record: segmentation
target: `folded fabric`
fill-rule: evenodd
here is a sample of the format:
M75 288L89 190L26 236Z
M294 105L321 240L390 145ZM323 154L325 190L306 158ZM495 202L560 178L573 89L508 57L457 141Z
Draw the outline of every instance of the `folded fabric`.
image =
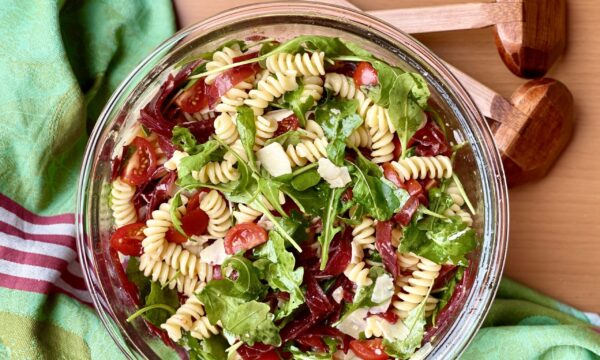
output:
M101 109L116 86L150 50L174 32L175 24L171 0L61 0L4 0L0 9L0 35L3 40L0 52L0 229L0 359L118 359L123 357L96 315L84 283L75 250L74 215L76 184L87 135ZM483 328L463 356L464 359L591 359L600 355L600 335L593 331L587 317L580 312L505 279Z

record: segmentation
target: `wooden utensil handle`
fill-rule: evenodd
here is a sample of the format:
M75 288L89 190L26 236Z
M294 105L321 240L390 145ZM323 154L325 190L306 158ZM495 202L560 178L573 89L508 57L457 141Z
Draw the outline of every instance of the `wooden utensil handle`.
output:
M522 21L523 17L523 7L521 2L499 3L470 3L441 6L370 11L368 13L392 24L402 30L411 34L482 28L501 23Z

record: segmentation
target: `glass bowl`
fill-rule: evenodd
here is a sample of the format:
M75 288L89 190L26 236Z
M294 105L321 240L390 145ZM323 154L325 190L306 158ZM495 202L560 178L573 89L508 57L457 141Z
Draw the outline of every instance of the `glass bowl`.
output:
M494 144L492 135L484 119L465 90L443 63L421 43L390 25L363 13L326 4L294 2L290 3L265 3L232 9L180 31L161 45L130 74L111 97L98 120L87 145L79 183L77 205L77 235L78 249L87 285L98 313L106 328L127 358L178 358L177 351L167 346L157 337L151 334L142 321L126 322L126 318L137 308L123 287L119 277L119 272L107 254L112 221L108 200L109 185L111 174L110 158L123 140L125 130L136 121L140 109L156 92L161 83L174 69L175 64L186 56L210 50L229 39L242 39L252 35L261 35L283 40L302 34L315 34L342 37L359 44L387 62L421 74L428 81L432 94L432 102L443 114L444 121L452 131L455 142L468 142L458 154L456 169L476 209L473 226L479 236L479 245L471 258L467 281L470 290L459 301L462 306L457 309L431 342L430 358L454 358L459 356L473 338L490 307L503 269L508 238L508 202L505 178L499 154Z

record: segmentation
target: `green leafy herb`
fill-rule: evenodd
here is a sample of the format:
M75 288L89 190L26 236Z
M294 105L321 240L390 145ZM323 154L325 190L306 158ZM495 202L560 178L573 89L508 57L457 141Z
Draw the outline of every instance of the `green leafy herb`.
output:
M177 146L182 150L186 152L190 155L195 155L203 149L199 146L195 137L190 131L190 130L184 127L175 126L172 131L172 140L173 144Z
M448 282L445 286L441 293L435 296L440 300L432 314L432 322L435 326L437 316L439 313L448 303L453 294L457 284L462 280L464 273L465 268L459 267L456 272L454 276Z
M282 216L286 217L287 216L280 203L280 191L281 183L268 177L258 177L257 182L259 190L275 210L279 212Z
M265 278L272 289L284 291L290 294L290 298L283 307L276 312L276 321L289 315L304 302L304 297L300 287L302 283L304 271L303 268L295 269L295 258L293 254L286 250L284 240L277 232L271 231L269 234L269 241L256 251L255 255L269 260L265 267Z
M302 173L296 176L292 179L290 183L293 188L299 191L304 191L316 185L320 182L321 178L317 170L315 168L310 170Z
M139 258L134 257L130 257L127 265L126 272L127 278L136 286L138 290L140 295L140 299L145 299L148 294L150 290L151 281L148 277L144 276L142 271L139 270L140 266Z
M389 355L399 359L409 359L421 345L424 335L426 322L425 317L425 299L418 306L409 312L404 322L407 326L409 331L407 335L403 340L391 341L384 339L383 343L385 352ZM429 295L429 291L425 298L426 299Z
M164 323L175 311L180 305L176 290L166 289L162 289L159 283L152 282L148 296L146 297L144 306L149 307L155 305L155 307L150 310L144 312L142 316L154 325L159 326Z
M281 189L282 191L296 203L302 212L308 214L316 216L320 216L326 204L321 200L329 194L328 186L324 186L322 187L318 185L314 187L310 187L303 191L299 191L291 186L284 184Z
M412 252L418 255L426 258L439 264L446 263L450 263L463 266L467 266L467 260L464 256L476 248L477 242L475 236L475 232L458 218L453 218L442 221L433 222L429 218L416 224L412 224L404 230L404 235L401 245L401 252Z
M403 157L406 157L406 146L409 140L416 131L422 122L424 117L424 110L427 106L427 102L430 95L429 89L426 82L419 74L413 73L404 73L396 77L389 96L390 100L389 109L390 120L396 129L399 135L402 148Z
M315 120L321 126L326 137L329 141L327 148L328 158L335 164L339 166L342 164L345 153L346 144L346 140L352 133L352 132L362 124L362 118L357 114L358 102L355 100L343 100L333 99L326 102L317 108L315 112Z
M352 303L346 303L343 308L341 318L333 325L336 326L349 316L353 312L361 308L369 308L380 305L372 301L372 297L375 285L375 282L378 277L386 273L382 266L373 266L369 271L369 278L373 281L371 285L358 288L357 292L354 298Z
M240 139L243 145L247 155L250 160L249 164L251 169L255 169L254 162L254 157L255 155L253 149L255 143L256 127L255 123L255 119L253 111L250 107L246 106L241 106L237 108L237 113L236 124Z
M279 107L292 110L298 119L299 122L302 127L306 126L306 112L310 110L315 103L314 99L311 95L303 101L302 97L304 90L304 84L299 84L298 88L293 91L285 93L283 97L283 103L279 104Z
M199 340L193 337L188 333L184 333L182 338L179 343L189 349L189 356L190 360L221 360L227 358L227 352L226 350L229 346L226 339L220 334L212 336L203 340Z
M335 189L330 189L327 198L327 203L322 218L323 226L323 230L318 239L318 240L321 245L321 262L320 269L324 271L328 260L329 247L335 235L343 229L338 226L334 226L334 220L336 219L338 212L338 206L341 196L345 190L345 188L333 188Z
M380 60L375 60L370 62L371 64L377 72L378 76L378 86L368 87L368 95L375 103L383 107L389 107L391 103L394 83L398 77L405 72L401 69L390 65Z
M301 137L304 131L300 130L294 130L292 131L288 131L274 138L270 139L265 142L265 146L275 142L280 143L284 149L289 145L296 145L300 143Z
M277 326L273 323L274 315L269 312L269 305L256 301L264 295L267 289L260 281L259 272L249 260L241 256L233 256L226 260L222 267L223 273L227 273L227 269L231 268L237 272L237 277L235 281L228 278L210 281L198 296L205 306L206 311L209 321L213 324L220 320L225 330L234 335L238 336L244 341L250 344L257 342L278 346L281 342Z
M333 353L329 352L330 353L305 352L303 352L298 348L294 346L289 347L289 351L292 355L294 360L329 360L333 359Z
M223 157L224 151L218 141L210 140L195 147L196 152L195 154L181 159L178 171L178 178L183 179L191 175L192 171L198 171L210 161L218 161Z

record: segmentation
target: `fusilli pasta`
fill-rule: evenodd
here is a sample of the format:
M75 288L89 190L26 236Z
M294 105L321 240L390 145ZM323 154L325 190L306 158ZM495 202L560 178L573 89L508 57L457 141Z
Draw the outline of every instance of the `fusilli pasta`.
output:
M429 178L433 179L438 178L447 178L451 177L453 172L451 160L447 156L439 155L434 157L421 157L415 156L404 159L400 159L397 161L393 161L391 164L403 181L411 179L422 179Z
M168 170L170 171L174 171L178 170L179 166L180 163L182 159L189 156L186 152L175 150L171 158L166 161L163 166Z
M170 266L185 276L193 277L197 276L201 282L209 281L212 277L212 267L208 264L201 261L199 257L193 254L188 250L184 249L181 245L174 243L168 243L168 245L164 248L159 257L161 259Z
M217 51L213 54L212 61L208 62L206 66L207 71L212 71L233 63L233 58L243 55L239 49L234 48L225 47L219 51ZM206 76L205 83L212 84L214 80L220 73L217 73Z
M281 97L284 93L295 90L298 86L296 79L296 72L291 70L284 73L277 73L273 75L270 75L258 82L257 87L249 92L249 98L243 101L244 103L252 108L255 115L262 115L264 111L274 99Z
M359 287L368 286L372 284L372 279L368 278L369 269L363 261L356 263L350 263L344 271L344 273L348 279L354 282Z
M209 218L208 231L209 234L216 237L224 237L226 233L232 225L229 211L227 203L219 193L215 190L211 190L209 193L204 195L200 203L200 208L205 211Z
M324 52L315 52L311 54L307 53L299 54L280 53L267 57L266 64L268 70L273 73L284 72L291 70L296 71L298 75L309 76L314 76L325 75L324 60L325 55Z
M204 314L203 305L197 297L192 295L187 300L182 306L177 309L176 313L171 316L165 323L160 326L162 329L166 330L169 337L175 341L179 341L182 336L182 330L190 331L194 325L194 321L200 319Z
M190 335L195 338L200 340L208 338L219 333L219 329L216 326L212 325L205 315L194 322L190 331Z
M239 172L233 167L234 163L226 160L219 162L210 162L205 165L198 171L192 171L192 176L194 179L204 183L218 184L225 183L239 179Z
M298 145L288 145L286 152L291 163L292 167L297 166L304 166L308 162L312 163L317 162L320 158L327 157L327 151L326 149L328 144L327 139L323 137L324 138L318 138L314 140L302 140Z
M303 89L300 98L300 102L305 102L309 96L312 96L315 103L321 99L323 92L323 79L319 76L307 76L303 78Z
M244 100L250 96L247 91L253 88L253 77L251 77L243 81L242 81L226 92L220 99L220 103L216 105L215 110L222 113L224 112L228 112L232 113L236 112L237 107L244 105Z
M255 121L256 130L255 141L255 145L254 150L258 150L260 147L264 146L266 141L271 138L272 138L274 134L278 127L278 124L276 120L269 117L265 117L258 115Z
M126 183L119 177L112 183L111 196L111 207L115 224L118 227L137 222L137 212L132 200L135 194L136 187Z
M399 316L404 319L410 311L419 305L424 299L433 283L439 274L441 266L427 259L420 257L417 268L407 280L408 284L401 287L401 291L396 294L399 300L392 303ZM425 305L426 316L429 316L439 301L430 295L426 300Z
M233 115L227 112L223 112L216 118L214 123L215 133L215 137L223 142L228 145L233 144L239 137L235 121L235 114Z
M237 204L238 210L233 210L233 215L236 220L236 223L248 223L253 222L259 217L263 215L263 213L249 205L239 203ZM263 195L259 195L259 197L268 210L272 211L274 209L272 205ZM285 202L285 197L283 193L279 191L279 202L282 206Z
M370 148L372 145L372 141L371 136L368 131L364 126L360 126L351 134L346 141L349 146L366 148Z
M203 283L199 280L198 276L186 276L182 274L165 262L159 259L154 259L147 254L140 255L140 262L139 269L146 277L150 277L152 281L157 282L172 289L176 288L178 292L184 293L186 295L190 296L200 288Z
M142 243L144 253L149 255L156 259L160 258L160 254L162 253L166 243L165 234L172 225L170 212L172 199L167 203L161 204L158 209L152 212L152 217L146 221L146 227L143 231L145 237ZM178 209L178 213L181 214L185 213L185 207L183 206Z

